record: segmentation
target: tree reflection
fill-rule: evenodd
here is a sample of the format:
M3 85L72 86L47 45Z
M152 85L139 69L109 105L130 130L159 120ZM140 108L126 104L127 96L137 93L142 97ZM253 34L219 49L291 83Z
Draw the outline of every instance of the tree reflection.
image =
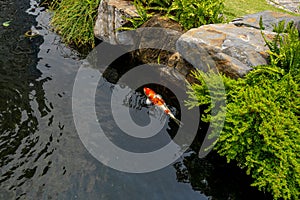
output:
M15 182L10 189L17 187L23 184L25 180L33 176L37 167L32 164L29 158L36 154L33 147L39 142L39 136L34 134L39 128L39 119L47 115L51 112L51 106L45 98L45 93L43 89L43 84L50 78L41 78L41 73L36 67L39 60L38 57L39 47L43 42L43 37L28 38L24 36L25 32L31 29L32 26L36 25L35 16L26 14L26 9L29 8L29 1L6 0L4 1L0 0L1 10L1 19L9 19L12 21L10 26L5 28L0 28L0 41L1 45L0 52L0 170L0 184L9 179L14 179L10 182ZM31 167L24 167L22 171L18 171L24 164Z

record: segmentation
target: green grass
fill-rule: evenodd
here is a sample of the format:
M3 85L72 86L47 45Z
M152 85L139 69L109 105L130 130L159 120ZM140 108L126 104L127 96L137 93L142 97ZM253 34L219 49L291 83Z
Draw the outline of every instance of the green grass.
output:
M225 8L224 13L226 17L227 21L231 21L236 18L239 17L241 17L248 14L251 14L267 10L275 11L280 12L286 12L287 14L287 11L285 11L269 4L264 0L250 0L252 1L246 0L225 0L224 5L225 3Z
M78 49L82 51L86 51L86 49L90 49L95 46L94 33L93 29L94 29L95 20L98 12L97 12L100 0L61 0L63 1L53 0L52 2L56 2L54 9L53 7L54 15L51 22L54 27L55 31L59 33L62 37L65 43L75 46Z

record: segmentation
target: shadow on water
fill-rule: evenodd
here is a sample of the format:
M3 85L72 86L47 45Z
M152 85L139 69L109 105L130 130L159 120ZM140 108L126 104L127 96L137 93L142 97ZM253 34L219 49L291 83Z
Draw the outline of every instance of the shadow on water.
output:
M77 70L81 63L78 57L64 47L60 48L61 43L57 39L56 35L40 24L39 14L44 13L42 8L36 8L36 1L0 0L0 151L0 200L15 199L120 199L166 200L196 199L200 200L209 199L225 200L230 199L267 199L267 197L249 186L250 180L243 173L233 165L229 165L222 159L213 153L204 159L197 158L196 153L200 145L196 144L175 163L165 168L154 172L142 174L131 174L116 171L105 166L91 156L83 146L75 129L72 114L72 90ZM107 99L113 87L124 87L115 83L119 77L137 64L124 55L115 62L105 71L104 76L107 81L98 88L96 107L98 117L113 141L120 146L132 150L132 146L127 145L128 138L124 137L120 139L120 135L124 136L113 121ZM124 100L124 106L130 107L130 114L137 124L143 125L147 123L148 108L140 87ZM160 147L176 134L176 125L171 121L164 125L162 132L154 142L148 141L142 143L138 140L132 140L135 151L139 152ZM161 85L148 85L164 96L168 96L167 104L171 106L172 111L180 117L180 111L178 103L173 93ZM38 29L42 33L39 37L29 38L24 37L24 33L32 28ZM11 21L8 27L1 26L2 22ZM47 16L44 25L50 22ZM197 138L201 141L201 134Z

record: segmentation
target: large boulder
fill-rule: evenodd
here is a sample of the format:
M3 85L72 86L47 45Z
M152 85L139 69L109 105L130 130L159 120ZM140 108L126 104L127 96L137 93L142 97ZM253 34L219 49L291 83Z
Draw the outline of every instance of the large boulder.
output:
M173 76L178 77L178 78L183 76L185 79L193 68L188 62L186 62L176 50L176 43L178 39L184 32L182 27L176 22L163 16L155 15L142 25L139 29L135 31L133 42L137 50L133 52L133 56L137 59L142 63L148 63L157 64L169 66L163 69Z
M125 24L128 23L128 18L133 18L139 16L135 7L131 1L123 0L101 0L98 10L98 15L95 23L94 32L94 36L100 39L111 44L126 44L127 38L122 36L122 31L118 30Z
M215 68L231 77L235 77L235 78L244 76L249 70L250 72L252 66L264 65L268 63L267 58L265 42L261 34L261 31L254 28L246 27L238 27L233 24L211 24L192 29L183 34L178 40L176 45L177 47L177 51L189 62L195 67L204 71ZM264 31L265 36L271 40L276 34L268 31Z
M235 78L244 76L247 72L251 70L253 66L264 65L268 64L268 55L266 52L268 49L262 36L259 24L261 16L264 28L266 29L262 32L268 40L273 39L276 33L273 32L273 26L283 20L287 23L293 21L300 32L300 17L287 14L269 11L265 11L259 13L247 15L228 24L214 24L202 26L188 31L181 36L177 42L177 51L188 61L195 67L205 71L209 68L216 68L221 72Z
M172 20L165 17L159 15L155 15L142 25L140 29L136 31L136 35L137 39L136 48L140 50L138 50L137 54L141 62L146 63L157 63L159 58L159 63L166 65L170 56L176 52L176 42L183 32L182 27L176 22Z

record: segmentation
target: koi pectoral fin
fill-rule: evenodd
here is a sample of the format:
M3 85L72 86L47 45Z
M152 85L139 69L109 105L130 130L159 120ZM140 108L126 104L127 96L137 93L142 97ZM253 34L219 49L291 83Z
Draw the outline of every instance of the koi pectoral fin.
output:
M146 100L146 104L149 105L153 104L152 103L150 99L148 97Z

